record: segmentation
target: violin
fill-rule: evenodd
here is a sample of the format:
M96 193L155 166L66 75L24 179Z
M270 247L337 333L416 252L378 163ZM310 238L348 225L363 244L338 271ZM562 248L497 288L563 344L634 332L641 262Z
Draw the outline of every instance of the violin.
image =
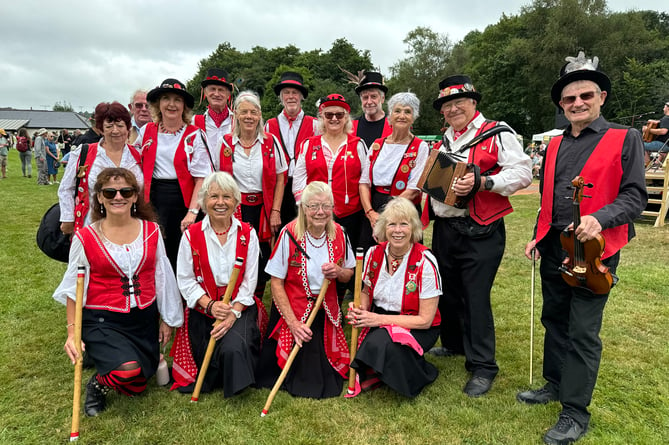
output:
M567 256L559 268L566 283L573 287L581 287L589 289L595 294L605 294L609 292L613 283L613 279L608 267L601 263L601 256L605 246L605 239L600 233L593 239L583 242L579 241L575 234L575 229L581 224L580 203L584 197L590 197L583 194L584 187L592 187L592 184L586 184L581 176L577 176L571 183L574 189L573 198L573 228L565 229L560 235L561 247L567 252Z

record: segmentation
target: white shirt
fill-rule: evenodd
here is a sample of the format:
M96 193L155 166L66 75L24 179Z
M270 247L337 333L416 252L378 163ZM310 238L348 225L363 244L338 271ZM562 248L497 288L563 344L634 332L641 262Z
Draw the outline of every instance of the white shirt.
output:
M185 131L185 126L176 134L162 133L158 132L157 141L155 166L152 178L171 180L177 179L177 174L174 165L174 160L177 149ZM185 153L188 161L188 169L192 177L197 178L204 178L213 172L210 160L202 139L202 132L198 129L193 140L193 147L192 160L189 153ZM141 128L135 145L141 146L147 126L146 125ZM189 150L188 144L185 144L184 150Z
M214 171L218 171L220 168L220 146L223 139L223 136L232 132L233 112L228 107L229 113L227 118L222 122L220 127L217 127L214 121L210 116L208 111L205 111L204 116L207 144L214 166ZM194 125L195 119L193 116L192 122Z
M183 312L181 300L172 268L166 254L163 239L159 229L148 236L157 236L155 283L156 300L159 312L163 321L171 327L180 327L183 322ZM90 265L81 241L75 236L72 241L69 257L68 267L60 284L54 292L53 298L62 304L66 304L67 299L76 300L76 286L78 266L82 265L86 267L86 273L84 291L84 305L85 305L90 274ZM143 257L144 249L143 223L138 236L131 244L120 245L112 243L101 234L100 236L107 251L126 276L131 277L137 269ZM130 308L137 307L137 301L131 292L130 297ZM94 227L98 228L98 222Z
M139 164L131 153L128 145L124 146L120 164L116 165L107 155L106 151L102 145L105 141L101 141L98 145L97 153L96 157L91 166L88 177L88 188L90 203L89 209L93 209L94 189L97 179L101 171L107 168L121 167L129 170L134 174L141 190L144 183L143 173ZM61 222L71 222L75 221L74 208L74 195L76 179L81 151L81 145L75 149L71 151L68 164L70 168L66 168L60 185L58 191L61 214L60 219ZM85 218L84 225L90 225L90 210Z
M407 149L407 145L403 144L391 144L385 143L377 157L373 167L373 178L374 184L370 184L369 166L371 165L372 149L369 150L367 162L367 168L363 169L360 181L359 183L376 186L391 186L400 164ZM418 181L423 171L430 150L425 141L421 141L417 150L416 163L409 174L406 189L421 190L418 186Z
M233 135L232 142L235 146L233 162L233 175L242 193L262 193L263 170L262 139L257 137L249 155L247 156L238 137ZM276 172L277 175L281 174L287 170L287 165L279 142L277 138L269 133L265 133L269 136L273 138L274 148L274 157ZM224 148L219 147L219 151Z
M277 120L281 134L281 139L285 145L283 145L290 158L288 169L288 176L292 178L296 161L295 152L295 146L297 137L305 115L303 110L300 111L291 127L290 123L284 113L283 111L277 116ZM312 122L313 133L314 135L318 134L318 122L315 118ZM265 132L269 133L269 125L265 124Z
M374 302L376 306L388 311L400 312L402 307L405 283L405 275L410 251L405 254L401 263L397 270L391 275L388 271L387 263L388 247L386 245L386 251L382 263L379 268L379 276L376 283L373 294ZM436 259L430 251L426 250L423 254L423 258L419 265L418 269L422 271L421 281L417 283L417 291L419 294L419 299L427 299L437 297L442 294L440 277L436 268ZM371 286L371 282L368 278L368 273L373 249L370 249L366 254L363 278L364 282L367 286ZM374 249L381 247L375 246Z
M309 257L306 262L307 276L311 292L317 295L324 280L324 276L321 269L322 264L330 262L328 248L328 242L321 239L315 239L311 237L311 242L306 241L306 251ZM276 278L285 279L288 271L290 250L294 247L290 237L284 232L288 229L284 229L281 234L278 245L269 260L265 268L265 272ZM355 258L347 238L346 253L344 263L341 267L346 268L355 268ZM310 237L308 233L304 235ZM315 247L311 243L319 247Z
M523 147L517 139L515 133L509 132L503 132L493 137L498 149L498 158L497 163L502 169L492 177L495 186L490 190L503 196L509 196L519 190L528 187L532 180L532 161L524 152ZM454 132L452 126L447 130L445 135L449 142L451 151L456 151L474 138L481 127L485 122L485 117L480 113L468 126L467 130L455 142L453 138ZM431 198L431 204L436 215L440 217L459 217L468 215L468 208L458 209ZM468 160L470 149L466 149L460 154ZM446 148L442 145L439 150L447 152ZM503 122L498 123L502 125L507 125Z
M225 243L221 244L210 223L209 216L205 216L202 222L202 229L204 233L211 269L217 286L221 287L228 284L236 258L237 233L241 224L236 218L232 217L232 224ZM181 239L177 260L177 280L180 291L189 308L194 308L201 297L206 294L204 284L198 281L193 270L193 259L189 232L185 231ZM248 253L245 259L245 275L237 277L241 282L238 294L233 300L247 306L254 305L253 293L256 287L258 270L259 246L256 230L252 229L248 241Z
M297 160L293 177L293 186L292 190L295 197L296 203L300 203L301 194L307 184L307 173L305 156L308 150L311 140L306 140L303 145L302 150ZM349 150L347 139L334 151L332 149L322 137L321 139L321 148L327 164L328 172L328 183L332 188L346 186L348 184L332 184L332 178L333 167L336 157L344 150ZM360 160L362 172L369 169L367 154L367 148L363 140L360 139L356 148L358 156ZM357 190L353 190L350 194L357 194ZM347 161L343 164L350 164ZM349 172L352 175L356 172Z

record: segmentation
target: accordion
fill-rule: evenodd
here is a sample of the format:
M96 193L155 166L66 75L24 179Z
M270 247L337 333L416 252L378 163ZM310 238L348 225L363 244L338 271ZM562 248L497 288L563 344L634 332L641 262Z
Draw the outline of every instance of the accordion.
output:
M473 195L465 196L457 196L453 188L455 181L470 172L474 172L477 166L459 161L451 154L438 150L432 150L427 160L422 174L418 182L418 186L427 194L436 200L457 208L465 208L468 202Z

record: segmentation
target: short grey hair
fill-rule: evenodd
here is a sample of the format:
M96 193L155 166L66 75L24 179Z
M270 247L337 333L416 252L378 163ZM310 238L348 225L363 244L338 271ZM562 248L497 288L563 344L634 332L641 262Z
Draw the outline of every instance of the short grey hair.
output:
M264 126L264 121L262 117L262 112L260 100L258 94L250 90L244 90L234 99L233 135L239 137L241 130L241 126L238 118L236 112L242 102L247 102L254 106L260 114L260 118L257 127L257 137L263 138L265 137Z
M278 96L279 100L280 103L282 107L286 107L285 106L283 99L283 94L284 90L288 87L285 87L281 89ZM300 104L303 100L304 102L304 97L302 93L299 89L295 88L293 88L297 91L298 91L300 98Z
M149 91L141 89L136 89L132 94L130 98L130 104L131 102L134 106L134 101L135 97L139 94L147 95Z
M381 242L387 241L386 234L386 229L389 222L405 219L409 221L412 233L411 240L412 243L419 242L422 238L422 224L415 205L407 199L402 197L396 197L387 203L384 209L379 216L373 230L375 237Z
M420 101L414 93L410 92L402 92L394 94L389 100L388 103L388 113L392 115L392 111L396 105L406 106L410 106L413 111L413 116L414 120L418 119L419 115L420 105Z
M377 91L381 98L384 99L385 99L385 92L382 90L378 88L366 88L362 90L361 90L358 96L360 97L364 92L369 91L373 91L373 90Z
M219 171L206 176L198 193L198 203L203 212L206 213L206 208L204 204L205 199L211 188L216 186L223 192L231 192L235 201L235 207L241 203L241 192L234 178L228 173Z

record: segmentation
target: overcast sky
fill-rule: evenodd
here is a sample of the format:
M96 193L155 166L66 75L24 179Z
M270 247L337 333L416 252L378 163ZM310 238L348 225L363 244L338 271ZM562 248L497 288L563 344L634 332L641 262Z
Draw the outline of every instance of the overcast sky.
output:
M213 52L219 43L227 41L238 50L247 51L256 46L271 48L293 44L304 51L316 49L328 50L336 39L344 37L359 50L369 50L374 64L387 76L389 67L404 56L406 48L402 41L410 31L419 26L426 26L437 32L447 34L452 41L459 41L469 32L498 22L502 14L517 15L523 5L531 4L531 0L471 0L464 2L444 0L378 0L294 1L242 0L86 0L1 0L0 77L0 107L51 109L56 102L70 102L76 111L92 111L98 102L116 100L127 105L131 92L138 88L150 89L169 76L186 82L194 76L199 61ZM658 0L608 0L608 7L614 11L661 8Z

